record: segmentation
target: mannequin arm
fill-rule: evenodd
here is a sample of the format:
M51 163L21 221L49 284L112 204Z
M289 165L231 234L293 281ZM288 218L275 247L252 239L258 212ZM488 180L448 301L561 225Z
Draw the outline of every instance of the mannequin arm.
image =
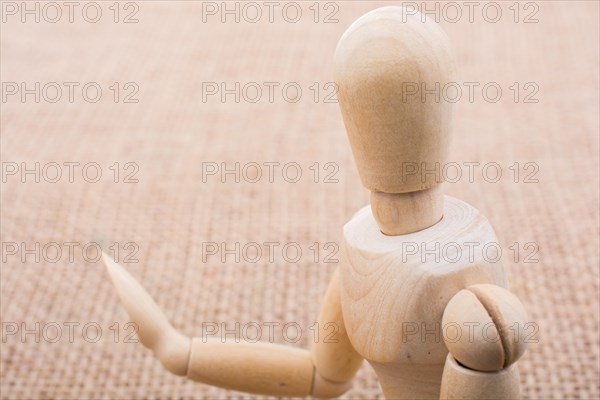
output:
M485 284L471 286L457 293L446 306L442 321L445 343L449 351L443 374L440 399L520 399L518 368L515 363L525 351L526 343L522 334L527 322L526 312L518 298L508 291L498 286Z
M279 396L296 396L335 397L345 392L350 386L350 381L362 360L350 345L345 333L339 300L339 280L337 270L328 289L319 320L319 328L329 323L338 329L329 339L334 339L334 344L322 339L320 334L311 352L296 348L270 343L234 343L198 338L189 338L177 332L168 321L156 303L137 281L122 267L104 255L104 261L121 300L131 319L138 327L138 336L141 343L153 351L167 370L175 374L186 376L193 380L229 389L259 394Z

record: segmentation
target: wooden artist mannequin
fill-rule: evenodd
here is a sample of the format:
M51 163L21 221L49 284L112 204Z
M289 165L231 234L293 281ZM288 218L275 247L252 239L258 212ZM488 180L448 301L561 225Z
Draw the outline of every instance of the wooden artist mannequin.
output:
M440 177L431 172L446 162L450 139L451 103L434 97L406 96L404 91L424 84L428 90L452 81L453 67L446 35L434 22L398 7L384 7L366 14L349 27L337 45L334 70L341 110L362 182L371 192L371 205L360 210L344 227L343 259L329 284L318 319L320 329L333 322L338 328L332 340L315 342L309 351L270 343L239 343L186 337L175 330L149 295L127 271L106 256L104 260L124 307L138 327L138 336L143 345L151 349L169 371L203 383L246 392L279 396L337 397L346 391L364 358L374 367L386 399L483 398L506 399L519 397L519 377L515 362L526 350L522 334L527 315L518 299L507 290L507 278L501 263L487 260L480 248L497 241L491 225L477 210L462 201L443 195Z

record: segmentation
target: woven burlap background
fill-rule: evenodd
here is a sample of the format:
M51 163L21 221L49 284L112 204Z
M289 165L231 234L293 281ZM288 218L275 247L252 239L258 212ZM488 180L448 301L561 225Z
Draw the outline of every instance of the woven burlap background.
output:
M1 82L26 82L28 89L54 82L63 88L62 97L54 104L55 90L49 85L37 104L33 96L9 95L12 85L3 87L1 127L3 174L18 166L18 174L4 176L2 185L1 362L1 398L10 399L260 398L190 382L167 373L147 349L127 340L127 318L101 262L95 262L94 246L83 256L82 246L93 241L120 248L119 260L151 293L177 328L187 335L201 334L204 321L234 325L278 323L273 340L293 346L310 346L311 332L328 280L336 265L325 258L340 240L342 226L369 198L359 181L336 102L325 102L332 76L332 57L338 38L354 19L383 3L359 2L320 3L318 16L312 2L297 3L303 13L296 24L283 19L281 2L269 22L268 7L259 2L263 18L254 24L255 10L248 9L240 18L203 13L203 2L143 2L121 5L117 23L112 2L99 2L103 17L95 24L82 19L83 2L76 7L70 24L66 5L60 22L50 23L56 12L49 9L39 22L6 12L1 32ZM438 4L455 51L463 97L456 103L452 162L479 162L471 183L466 166L458 183L446 184L446 192L475 206L488 217L498 233L513 291L521 298L539 328L520 364L523 396L530 399L599 398L599 275L598 149L599 115L598 1L520 3L517 16L511 2L501 4L500 22L487 22L482 16L483 2L475 9L471 23L466 5L458 22L452 22L456 12ZM224 264L218 255L203 259L208 241L234 248L235 244L278 242L273 261L265 256L255 263L248 254L237 263L230 254ZM381 399L377 378L365 362L346 398ZM202 97L209 81L229 88L254 82L263 89L262 97L253 104L255 85L249 85L237 103L234 95ZM238 184L234 175L202 175L203 167L212 162L229 167L261 164L262 177L247 167ZM297 243L304 253L299 261L287 263L280 253L285 243ZM304 332L296 344L283 337L283 324L296 322ZM293 184L281 176L284 163L297 163L303 175ZM98 102L82 98L82 86L92 81L103 89ZM492 103L493 87L485 100L481 88L492 81L502 88L501 100ZM493 167L482 177L482 166L489 162L502 168L502 177L495 183ZM96 162L103 176L94 183L95 170L88 167L84 180L82 165ZM33 174L21 175L22 168L34 168L40 162L40 183ZM478 82L472 103L464 82ZM266 81L279 83L270 102ZM80 162L69 182L67 162ZM70 102L66 82L79 83ZM52 184L56 171L54 162L62 166L62 179ZM268 162L279 162L269 183ZM295 85L303 90L300 100L292 103ZM135 248L137 263L122 259ZM287 101L280 90L287 83L292 83ZM73 259L69 260L67 242L75 242ZM136 183L123 182L137 168ZM62 257L54 263L56 245L61 245ZM295 8L286 7L287 19L294 18ZM122 23L132 12L138 23ZM27 252L40 245L39 258ZM293 168L285 176L289 181L296 174ZM127 94L138 103L123 102Z

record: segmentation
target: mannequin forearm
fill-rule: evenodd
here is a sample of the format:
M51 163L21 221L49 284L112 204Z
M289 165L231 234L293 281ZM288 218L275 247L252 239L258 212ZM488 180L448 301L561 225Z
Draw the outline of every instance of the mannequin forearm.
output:
M187 376L191 379L217 386L246 392L284 396L296 396L335 397L345 392L350 386L351 381L364 359L352 348L345 329L339 297L339 270L336 270L329 284L318 319L318 335L310 351L269 343L226 343L198 338L192 340Z
M313 395L319 397L328 397L325 388L329 390L330 395L339 395L348 389L350 383L334 383L325 381L317 376L309 351L292 347L269 343L231 343L216 341L208 341L196 337L192 342L187 374L190 379L223 388L252 393L279 396L304 396ZM317 393L313 390L315 379L319 380L317 387Z

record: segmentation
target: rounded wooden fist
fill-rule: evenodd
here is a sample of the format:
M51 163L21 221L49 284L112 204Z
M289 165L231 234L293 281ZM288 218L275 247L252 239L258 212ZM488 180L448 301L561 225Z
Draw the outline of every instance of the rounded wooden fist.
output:
M487 284L477 284L462 290L452 297L445 309L442 321L444 336L444 341L449 351L455 359L465 367L478 371L497 371L509 366L518 360L525 351L526 345L524 338L524 334L527 317L525 309L517 297L507 290L495 285Z

